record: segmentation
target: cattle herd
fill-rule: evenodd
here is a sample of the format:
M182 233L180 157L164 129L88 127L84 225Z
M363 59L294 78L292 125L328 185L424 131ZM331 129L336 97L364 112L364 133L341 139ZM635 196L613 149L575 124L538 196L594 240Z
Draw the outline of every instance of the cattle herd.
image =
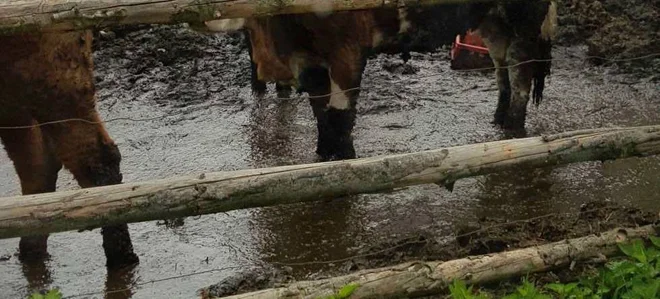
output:
M0 137L19 177L23 195L55 191L58 173L63 166L71 172L82 188L121 183L120 152L105 129L96 108L92 53L92 33L88 31L21 34L0 37L0 128ZM378 52L399 53L405 61L409 56L411 36L425 22L429 15L418 13L427 8L412 7L338 12L328 15L306 14L212 21L206 22L207 31L243 31L248 38L252 68L252 89L259 96L266 91L266 82L275 82L279 92L286 94L293 87L299 92L307 92L316 119L318 131L316 151L321 160L338 160L356 158L352 137L361 80L368 57ZM556 26L556 5L553 1L529 0L517 2L466 4L456 11L456 18L464 21L465 29L476 29L486 44L494 64L498 89L498 102L493 123L508 131L524 129L527 106L530 98L537 104L541 101L545 78L550 72L551 44ZM108 268L138 263L126 224L101 228ZM19 244L20 260L40 259L47 254L47 235L22 237Z

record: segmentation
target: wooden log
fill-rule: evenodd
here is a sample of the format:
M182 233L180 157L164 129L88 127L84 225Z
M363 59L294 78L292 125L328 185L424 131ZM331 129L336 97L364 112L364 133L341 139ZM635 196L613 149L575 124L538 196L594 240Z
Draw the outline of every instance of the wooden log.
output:
M233 210L312 201L355 194L380 192L406 186L433 183L448 186L458 179L525 167L541 167L593 160L605 160L636 156L646 156L660 154L660 126L636 127L578 131L549 136L496 141L421 152L330 162L226 172L217 172L151 181L52 193L0 198L0 238L6 238L99 227L114 224L137 222L207 214Z
M395 7L407 5L431 5L496 1L494 0L5 0L0 2L0 34L11 34L19 32L83 29L101 26L110 26L124 24L145 24L200 23L211 20L282 14L291 14Z
M616 243L635 238L646 238L650 235L658 235L660 227L650 225L637 228L618 229L599 234L511 251L470 257L449 261L412 262L390 267L361 271L343 276L314 281L301 281L285 286L225 297L227 299L320 298L330 298L345 286L353 286L354 290L348 298L354 299L371 298L410 298L439 293L446 290L451 282L456 279L464 280L467 284L479 284L498 281L531 273L547 271L553 268L567 267L570 263L592 260L603 261L603 256L607 257L618 254ZM205 290L201 290L202 297L206 299L215 298Z

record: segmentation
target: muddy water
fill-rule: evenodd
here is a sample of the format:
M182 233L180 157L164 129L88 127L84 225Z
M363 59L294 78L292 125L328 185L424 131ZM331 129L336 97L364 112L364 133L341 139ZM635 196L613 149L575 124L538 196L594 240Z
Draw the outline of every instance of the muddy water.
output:
M387 194L365 195L310 204L235 211L229 213L186 218L182 226L166 226L159 222L136 223L129 226L141 264L131 272L106 274L99 231L52 234L48 248L52 256L45 268L21 266L16 256L18 239L0 240L0 298L22 298L35 286L59 287L65 295L83 298L195 298L197 290L245 270L268 263L289 263L296 277L317 277L346 266L343 262L295 264L342 259L371 244L430 232L436 236L449 233L455 225L483 216L518 219L549 213L573 211L581 204L594 198L618 201L649 209L657 206L660 189L660 158L646 158L605 162L591 162L538 170L521 170L457 181L452 193L436 186L413 187ZM275 100L272 92L267 98L257 102L249 92L247 53L233 40L223 36L206 36L175 28L159 28L136 33L125 33L101 42L102 49L96 52L99 108L105 119L132 118L106 124L122 151L125 182L162 178L175 175L310 162L314 161L315 123L307 99ZM396 57L381 56L368 62L355 132L356 149L360 157L398 153L501 139L500 132L489 125L497 91L491 74L451 72L445 51L437 55L415 55L410 63L416 73L386 72L382 66L399 63ZM618 71L615 67L593 67L581 61L583 48L556 48L554 57L566 59L556 63L541 107L530 109L528 123L529 135L597 127L660 124L660 91L657 84ZM20 193L12 165L2 151L0 155L0 196ZM69 175L63 172L57 188L64 189L77 188ZM131 289L105 296L104 290ZM195 272L204 274L168 279Z

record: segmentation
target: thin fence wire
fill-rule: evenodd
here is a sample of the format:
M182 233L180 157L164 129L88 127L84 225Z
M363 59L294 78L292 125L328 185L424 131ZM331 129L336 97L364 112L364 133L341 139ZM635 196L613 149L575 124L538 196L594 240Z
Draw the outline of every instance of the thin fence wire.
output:
M106 295L134 291L140 287L151 284L207 274L215 272L239 269L241 266L223 267L210 269L135 283L129 288L95 292L83 293L68 296L64 298L76 298L100 295ZM615 59L597 56L587 56L579 59L571 58L560 58L540 60L536 59L524 61L513 65L497 67L487 67L452 71L464 73L488 71L500 69L507 69L534 62L580 61L599 60L611 63L641 60L660 56L660 52L635 57ZM123 121L140 122L157 120L190 112L189 110L148 118L134 118L124 117L112 118L102 121L91 121L79 118L71 118L40 123L32 125L16 126L0 126L0 130L30 129L43 126L71 122L81 122L91 124L99 124ZM409 241L372 252L363 254L352 255L344 258L321 261L297 262L269 262L276 266L299 266L333 264L350 261L354 259L379 255L409 245L429 243L425 241ZM552 213L520 220L510 221L481 228L467 233L449 236L454 239L466 237L501 227L538 220L555 216L567 216L600 211L609 207L604 207L585 211L561 213ZM395 83L404 83L408 81L427 79L444 75L442 74L427 75L410 77L399 80ZM310 99L327 97L336 94L364 89L361 86L341 91L317 96L307 95ZM290 100L297 99L297 97L277 97L276 100ZM443 246L456 246L452 242Z
M460 70L452 70L456 72L478 72L501 69L507 69L530 63L541 62L573 61L576 60L587 61L596 59L605 61L610 63L640 60L656 57L660 57L660 52L640 56L616 59L597 56L587 56L580 59L570 58L536 59L528 60L512 65L496 67L498 66ZM100 124L121 121L141 122L157 120L186 113L190 113L192 111L179 111L179 112L148 118L134 118L124 117L112 118L101 121L94 121L78 118L73 118L44 122L32 125L10 126L0 126L0 130L31 129L48 125L58 124L70 122L81 122L89 124ZM321 95L309 95L305 98L311 99L328 97L337 94L364 89L361 87L355 87L344 90ZM427 79L444 75L445 74L429 74L431 75L418 76L401 79L394 83L404 83L408 81ZM276 97L275 100L293 100L297 97ZM208 107L203 108L208 110Z
M525 219L502 222L477 229L466 233L450 235L453 240L487 232L493 229L519 224L528 223L534 221L557 216L578 216L582 214L586 214L603 211L612 208L608 206L600 207L576 212L550 213ZM201 275L221 271L232 270L242 268L240 265L233 267L223 267L194 272L157 279L136 283L131 287L107 291L103 291L84 293L67 296L64 298L78 298L87 296L102 295L108 295L137 290L139 287L156 283ZM303 266L336 264L342 262L347 262L356 259L379 255L405 246L419 244L426 244L430 241L424 240L422 241L410 241L395 245L369 253L353 255L339 259L320 261L298 262L291 263L283 262L269 262L269 264L277 266ZM448 248L452 246L456 246L455 242L448 242L447 244L441 245L438 249ZM606 218L610 219L611 215Z
M70 296L66 296L65 298L76 298L89 296L100 295L109 295L113 294L126 292L131 291L138 287L155 283L167 281L200 275L205 274L221 271L238 269L242 267L234 266L236 267L226 267L210 269L202 271L194 272L189 273L180 275L166 277L164 278L152 280L144 282L135 283L134 286L135 287L106 291L83 293Z

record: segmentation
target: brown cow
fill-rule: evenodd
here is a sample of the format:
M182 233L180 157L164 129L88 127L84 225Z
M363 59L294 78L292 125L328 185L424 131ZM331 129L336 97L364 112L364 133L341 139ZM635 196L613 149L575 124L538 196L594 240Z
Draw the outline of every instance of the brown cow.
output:
M351 135L355 120L357 98L363 70L371 50L387 42L387 39L395 38L398 32L406 32L409 24L398 21L399 17L397 10L374 10L366 11L338 12L326 17L313 14L284 15L262 18L240 19L207 22L207 26L213 31L229 31L244 28L248 30L251 46L251 56L257 77L253 82L253 87L260 82L277 82L281 86L295 86L299 92L307 92L317 121L318 134L317 151L322 160L355 158L355 152Z
M0 138L9 156L13 162L20 181L23 195L55 191L58 172L63 166L71 172L82 188L122 183L120 168L120 152L102 124L96 106L92 53L92 35L90 31L61 33L23 34L0 37L0 119L0 127L23 126L68 119L81 119L89 122L76 121L62 122L24 129L0 129ZM138 257L134 254L127 224L102 227L103 246L107 259L107 266L111 268L138 262ZM41 259L47 255L47 235L22 237L19 244L19 256L22 260Z
M463 29L452 34L462 33L469 27L478 29L491 51L491 57L498 67L512 66L510 70L501 69L496 72L499 92L499 99L494 123L509 129L519 130L524 128L527 103L529 99L532 81L535 87L533 97L536 104L541 100L545 77L549 73L550 61L515 65L527 59L550 59L552 31L556 25L556 12L554 2L539 1L520 1L507 4L480 4L447 8L442 6L422 8L379 9L367 11L342 11L324 17L316 14L284 15L260 18L223 20L207 22L206 26L212 31L232 31L243 29L248 33L253 71L252 87L259 95L265 91L265 82L276 82L280 91L291 85L309 93L318 128L317 152L323 160L354 158L355 154L351 137L355 119L355 106L361 79L368 55L376 51L401 51L404 59L408 57L410 36L423 26L437 20L429 20L429 16L435 16L448 28L451 19L464 23Z

